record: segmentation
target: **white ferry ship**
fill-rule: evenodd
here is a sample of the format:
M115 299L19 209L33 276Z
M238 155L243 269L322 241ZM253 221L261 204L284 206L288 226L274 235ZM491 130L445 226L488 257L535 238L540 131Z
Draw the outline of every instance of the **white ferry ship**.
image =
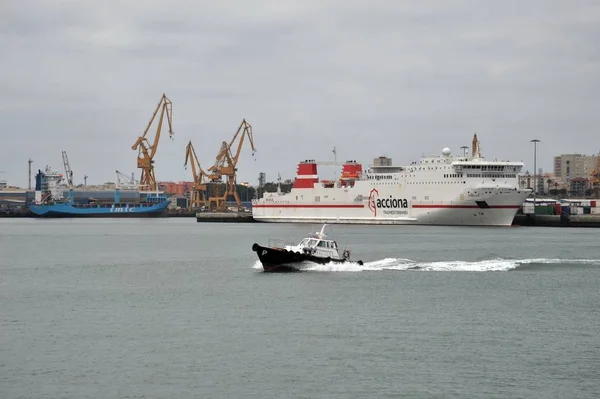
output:
M444 148L441 156L423 157L420 161L404 166L393 166L390 158L382 157L376 158L373 165L365 171L357 161L348 161L342 164L342 172L338 181L319 180L316 160L307 160L299 163L296 177L290 193L265 193L264 197L252 202L252 213L255 220L261 222L295 222L318 223L375 224L456 225L498 226L510 226L516 213L532 189L519 189L518 176L524 166L523 162L497 161L488 161L481 156L477 136L474 134L471 156L452 156L450 149Z

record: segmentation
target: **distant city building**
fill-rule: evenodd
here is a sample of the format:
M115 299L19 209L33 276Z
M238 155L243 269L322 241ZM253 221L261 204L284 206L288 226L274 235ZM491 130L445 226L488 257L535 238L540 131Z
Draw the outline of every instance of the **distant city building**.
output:
M559 180L569 186L572 179L589 179L591 174L594 169L597 157L597 155L568 154L564 154L554 157L554 174L557 180Z
M519 176L519 184L520 188L528 188L533 189L535 183L533 182L536 181L537 183L537 193L548 193L552 190L563 188L561 183L557 181L554 175L550 173L543 173L542 169L540 168L537 175L535 176L529 173L528 171L523 174Z
M577 177L578 178L573 178L569 180L569 191L571 195L578 197L582 197L586 196L588 191L590 187L589 183L589 179L585 178L581 178Z
M3 180L0 180L0 190L3 190L7 188L7 182Z

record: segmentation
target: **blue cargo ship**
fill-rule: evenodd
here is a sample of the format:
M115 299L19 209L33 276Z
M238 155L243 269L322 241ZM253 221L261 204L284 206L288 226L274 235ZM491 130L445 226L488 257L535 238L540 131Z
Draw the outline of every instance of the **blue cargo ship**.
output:
M147 197L148 202L136 203L85 204L65 203L31 204L29 208L31 212L38 216L49 217L131 217L154 216L159 216L164 213L169 204L168 198ZM156 199L160 201L149 201Z
M44 217L136 217L159 216L163 215L169 204L169 198L162 193L154 192L140 192L140 201L135 202L121 201L120 188L116 188L114 194L114 201L110 203L91 201L87 203L78 203L74 202L73 189L69 189L68 198L63 198L63 189L59 184L63 178L61 174L48 168L43 172L39 171L36 177L36 201L28 206L30 211L37 216Z

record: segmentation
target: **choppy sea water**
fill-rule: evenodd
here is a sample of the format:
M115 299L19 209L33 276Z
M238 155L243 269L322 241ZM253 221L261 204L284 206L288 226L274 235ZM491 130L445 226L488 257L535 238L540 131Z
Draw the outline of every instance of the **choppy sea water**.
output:
M0 397L5 398L288 398L406 397L411 398L589 398L596 397L600 387L600 235L596 229L492 228L330 225L329 235L352 250L352 258L366 262L337 266L309 265L307 273L263 274L250 247L255 242L267 244L271 237L299 241L306 233L320 229L318 225L284 224L202 224L186 218L147 220L0 220Z

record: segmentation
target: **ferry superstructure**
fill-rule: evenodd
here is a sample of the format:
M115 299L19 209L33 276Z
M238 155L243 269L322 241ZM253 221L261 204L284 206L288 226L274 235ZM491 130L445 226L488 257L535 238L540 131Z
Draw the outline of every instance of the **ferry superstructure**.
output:
M417 162L404 166L393 166L390 158L380 157L365 171L357 161L348 161L342 164L342 173L338 181L319 180L316 160L307 160L299 163L295 180L290 193L267 193L261 198L252 202L252 213L255 220L261 222L345 223L352 224L404 224L427 225L510 226L516 213L532 190L519 188L518 176L525 164L519 162L486 160L480 155L478 136L474 135L471 156L452 156L450 149L444 148L440 156L424 157Z

